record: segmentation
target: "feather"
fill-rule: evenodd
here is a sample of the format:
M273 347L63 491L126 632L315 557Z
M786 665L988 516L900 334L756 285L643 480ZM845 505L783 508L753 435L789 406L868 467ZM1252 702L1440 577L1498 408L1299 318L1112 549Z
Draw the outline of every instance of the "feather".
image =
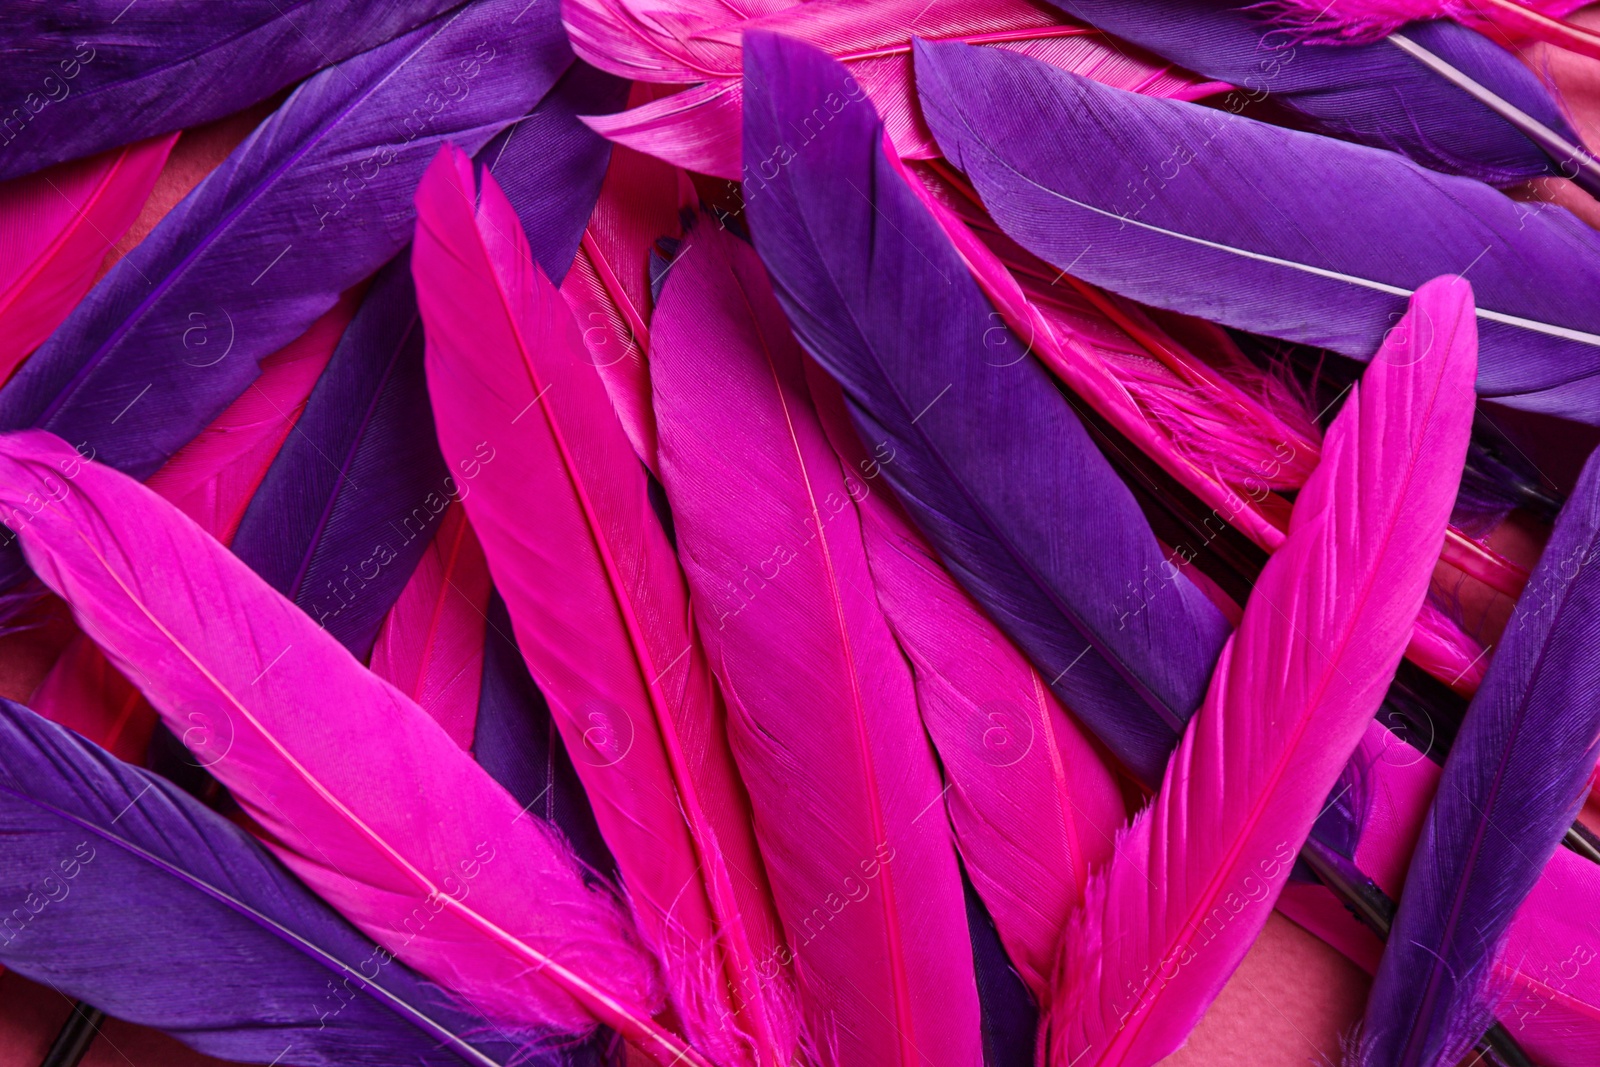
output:
M270 849L309 887L390 952L497 1022L584 1032L598 1019L662 1059L704 1063L649 1017L659 998L654 970L616 904L586 887L566 848L534 820L519 819L519 807L416 705L360 665L348 652L222 546L142 485L111 469L82 460L73 449L45 432L22 432L0 439L0 505L40 578L72 606L75 617L124 674L138 679L165 722L260 826Z
M1386 42L1344 48L1306 43L1273 24L1263 13L1229 0L1185 0L1179 3L1052 0L1071 15L1183 66L1242 88L1230 105L1235 112L1253 101L1269 98L1312 121L1321 132L1401 153L1431 169L1505 186L1558 171L1553 160L1514 126L1456 86ZM1553 131L1577 142L1556 104L1531 71L1495 43L1452 22L1434 22L1410 27L1406 34Z
M166 1030L205 1054L237 1060L311 1065L468 1064L481 1067L525 1061L537 1039L513 1043L504 1031L486 1041L489 1023L469 1014L355 930L290 875L250 836L155 774L123 763L18 705L0 700L0 823L8 843L0 875L7 898L24 902L0 923L0 961L16 972L87 1000L125 1020Z
M1600 748L1600 703L1593 698L1600 679L1595 663L1596 587L1591 564L1600 545L1600 461L1592 458L1564 509L1456 738L1412 858L1399 913L1370 997L1361 1042L1361 1063L1391 1065L1454 1063L1465 1054L1494 1019L1490 975L1513 914L1534 886L1581 806Z
M1326 797L1382 699L1424 595L1453 499L1470 432L1476 335L1469 287L1448 277L1423 287L1329 430L1323 460L1295 502L1289 539L1265 567L1216 671L1206 699L1169 764L1157 798L1119 840L1115 859L1092 883L1059 957L1061 991L1048 1013L1048 1048L1061 1062L1149 1064L1176 1050L1235 968L1261 927Z
M483 0L320 73L307 81L108 274L0 394L0 427L48 429L92 450L97 459L140 478L148 476L256 379L259 360L304 332L350 285L378 270L410 237L412 214L407 198L439 142L449 138L474 150L534 105L571 60L554 13L546 4L530 9L527 32L503 33L520 0Z
M87 291L107 253L135 220L153 188L177 136L154 138L0 185L0 383L57 327Z
M806 143L793 135L790 124L845 91L844 68L810 47L751 33L745 51L762 57L746 118L750 153L787 161L772 182L745 186L754 237L802 346L842 383L863 441L896 457L883 467L890 484L957 578L1040 670L1058 697L1143 781L1155 782L1184 722L1198 704L1229 627L1220 613L1163 554L1130 492L1109 466L1043 369L1030 360L989 358L1008 331L969 277L957 254L880 149L880 124L866 101L844 102L818 137Z
M223 118L267 98L321 68L387 42L457 5L458 0L403 0L393 4L345 6L334 0L300 0L210 4L195 1L143 6L108 0L64 6L44 0L13 0L6 5L6 38L0 49L0 97L7 105L0 117L0 180L146 138Z
M1268 0L1279 21L1311 40L1334 42L1362 42L1380 39L1409 22L1422 19L1450 18L1504 40L1528 38L1546 41L1593 58L1600 58L1600 36L1576 24L1558 21L1587 4L1588 0L1335 0L1331 4L1318 0Z
M852 498L862 483L846 479L810 407L799 352L753 249L702 219L681 247L653 319L652 375L664 478L697 619L728 704L728 734L751 799L755 829L790 945L769 968L793 959L812 1036L828 1064L969 1066L981 1061L980 1018L960 872L942 811L938 768L919 724L910 674L876 603Z
M650 252L658 238L680 234L678 211L683 204L682 179L673 167L621 145L615 147L594 211L583 234L570 276L557 284L582 329L583 339L631 444L642 461L656 473L656 430L650 406L650 386L646 356L649 344L648 320L652 303L647 272Z
M883 461L868 454L852 430L838 385L817 371L809 382L821 422L844 466L858 480L852 488L877 599L902 650L911 662L919 709L950 786L945 799L963 863L1012 961L1036 1000L1045 1001L1054 956L1069 915L1082 901L1089 870L1110 860L1114 835L1127 816L1118 784L1089 740L1052 695L1037 672L943 569L935 550L914 530L882 483L870 484L885 471Z
M551 706L620 871L645 938L664 964L675 1006L695 1043L719 1062L788 1062L794 1039L768 992L748 981L757 960L777 944L744 811L745 802L720 732L721 712L709 670L695 637L682 578L672 548L649 506L647 480L561 295L532 262L520 228L492 176L478 188L467 156L446 148L418 188L414 267L427 338L428 380L446 458L475 481L464 500L533 675ZM538 523L527 522L528 500L538 500Z
M883 116L888 134L898 151L915 159L939 154L917 111L911 77L911 37L968 41L1018 51L1122 87L1156 95L1195 99L1223 88L1141 56L1133 56L1091 28L1067 22L1045 6L1025 0L994 0L980 5L967 0L883 0L864 5L850 0L821 0L735 18L727 10L666 20L637 0L574 0L562 9L576 51L591 63L618 74L653 81L704 83L686 92L590 124L612 139L681 166L731 180L742 177L740 152L741 36L747 30L769 31L814 44L844 62Z
M1563 211L1528 212L1487 185L1435 173L1388 153L1173 102L1151 100L1105 88L1026 58L952 45L928 45L919 51L919 83L925 114L952 162L966 171L1001 228L1047 262L1143 303L1367 359L1413 290L1437 274L1472 271L1482 338L1479 393L1505 404L1593 423L1600 420L1600 311L1571 295L1600 280L1600 236ZM1145 191L1143 168L1154 166L1160 174ZM1327 181L1305 182L1305 173L1337 176Z
M431 715L460 747L471 751L478 712L484 663L485 624L491 584L486 562L460 502L449 505L428 547L380 629L371 658L371 671L388 681Z
M465 492L464 478L447 468L437 448L424 377L422 329L411 281L409 256L402 254L379 273L307 402L306 408L251 499L231 546L236 555L362 659L367 657L378 629L426 550L449 502Z

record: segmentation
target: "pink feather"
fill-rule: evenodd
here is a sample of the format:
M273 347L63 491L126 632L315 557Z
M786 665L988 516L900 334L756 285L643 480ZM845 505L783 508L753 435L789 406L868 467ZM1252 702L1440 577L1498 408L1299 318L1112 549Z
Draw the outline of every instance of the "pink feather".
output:
M120 473L82 460L68 445L40 430L0 438L0 513L17 533L34 572L72 607L76 618L125 675L137 679L168 725L262 828L267 844L309 887L392 953L500 1023L582 1032L603 1021L668 1062L701 1062L649 1017L660 1000L654 968L614 900L590 888L564 842L521 808L413 702L360 665L341 645L195 524L142 485Z
M1223 89L1110 41L1097 30L1066 20L1058 10L1030 0L873 0L817 0L801 4L773 3L765 13L749 8L691 5L687 11L666 11L645 0L568 0L562 12L576 52L588 62L625 77L675 84L703 83L685 92L615 115L586 119L592 127L611 139L689 169L731 180L740 179L742 32L748 28L766 29L817 45L846 63L883 117L893 145L908 158L929 158L940 154L917 108L911 73L910 38L995 44L1120 87L1157 96L1193 99Z
M1111 859L1115 834L1128 816L1117 781L1089 739L1052 694L1037 672L944 569L935 551L913 527L883 483L872 484L893 455L869 456L850 425L839 385L808 362L807 377L822 425L847 471L860 472L854 497L878 602L911 667L919 709L949 782L946 804L965 869L985 905L1013 964L1037 1000L1048 998L1053 959L1071 913L1081 902L1090 871Z
M371 671L393 684L426 711L462 749L470 751L476 726L483 666L486 616L492 585L483 552L467 520L463 505L456 501L448 508L430 545L380 630L371 657Z
M720 1063L788 1063L795 1038L780 988L751 981L755 966L780 944L749 825L747 805L727 750L720 700L694 631L684 580L670 544L649 505L647 480L564 301L533 263L515 214L490 175L476 188L469 158L448 146L426 173L417 193L418 223L413 263L427 340L427 372L443 451L452 464L475 456L483 464L465 504L512 619L519 647L553 712L629 894L643 935L665 965L673 1000L694 1041Z
M167 134L85 159L65 163L0 184L0 382L4 382L30 352L49 336L90 288L106 255L139 215L179 134Z
M1580 27L1556 21L1587 5L1592 0L1269 0L1263 5L1274 12L1278 21L1304 30L1309 40L1365 42L1380 39L1413 21L1450 18L1503 42L1507 38L1543 40L1593 57L1600 57L1600 37Z
M813 1036L827 1063L881 1067L971 1067L981 1061L978 1006L960 874L942 809L940 775L918 719L910 675L876 603L852 498L861 484L845 477L809 404L799 350L753 248L704 220L686 238L653 320L652 375L661 440L661 464L702 634L728 701L728 732L754 808L755 828L792 951Z
M1320 464L1296 499L1288 538L1261 573L1238 628L1221 655L1208 693L1167 768L1159 794L1119 840L1115 860L1093 880L1058 957L1058 998L1048 1007L1048 1048L1061 1063L1139 1065L1154 1063L1179 1047L1259 933L1319 810L1376 711L1423 600L1464 463L1474 404L1476 329L1469 286L1445 277L1420 288L1329 430Z

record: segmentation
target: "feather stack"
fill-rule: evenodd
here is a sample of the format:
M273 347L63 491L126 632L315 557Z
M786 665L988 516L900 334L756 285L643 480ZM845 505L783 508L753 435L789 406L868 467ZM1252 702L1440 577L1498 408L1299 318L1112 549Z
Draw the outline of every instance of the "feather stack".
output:
M16 704L0 700L0 829L8 841L0 876L7 898L25 902L0 924L0 962L19 973L89 1002L125 1020L166 1030L202 1052L233 1060L333 1067L406 1063L481 1067L528 1062L568 1064L565 1057L537 1055L538 1034L483 1036L492 1029L353 929L274 861L249 835L155 774L127 765Z
M478 188L467 156L446 148L425 176L417 194L418 226L414 266L427 335L428 377L445 455L474 483L464 501L516 629L517 640L560 725L648 942L665 965L675 1004L694 1040L720 1062L787 1063L795 1038L773 991L748 980L756 963L779 944L748 823L747 808L721 732L722 710L694 630L678 562L649 502L647 473L633 451L566 303L532 261L514 214L491 176ZM529 497L540 504L537 524L526 521Z
M66 164L0 185L0 383L7 379L25 357L54 330L90 288L107 253L139 215L176 139L176 135L154 138L78 162Z
M1600 549L1600 460L1592 456L1558 522L1453 744L1406 875L1406 890L1368 1004L1360 1048L1360 1063L1401 1067L1456 1063L1494 1019L1492 975L1514 913L1533 888L1580 807L1600 750L1600 669L1593 654L1600 601L1593 564Z
M752 803L755 830L789 941L778 958L760 961L759 981L793 960L813 1037L828 1064L969 1066L981 1060L979 1012L960 873L941 807L939 772L919 723L911 677L874 598L859 526L850 501L862 484L844 475L810 407L799 351L753 249L703 219L689 233L663 288L653 322L652 372L663 476L702 634L728 703L728 734Z
M1047 1047L1062 1063L1151 1064L1177 1049L1243 957L1287 878L1292 860L1381 699L1422 601L1456 490L1470 432L1476 335L1469 287L1447 277L1423 286L1329 430L1322 461L1297 498L1288 540L1267 564L1217 667L1208 695L1174 755L1153 805L1121 836L1113 862L1091 881L1086 902L1061 946L1058 999L1049 1007Z
M260 826L268 845L301 880L390 952L497 1022L583 1032L598 1018L665 1062L703 1062L649 1017L659 1000L659 980L615 902L587 887L565 846L515 804L420 708L359 664L348 652L216 541L139 483L90 461L50 434L25 431L0 439L0 507L41 579L72 606L75 617L124 675L137 679L167 725Z
M1051 694L1040 675L945 571L934 549L913 528L882 483L870 484L883 473L884 462L867 454L851 426L838 385L809 365L810 390L827 436L860 489L853 493L877 598L900 647L911 662L919 709L949 783L946 803L964 865L1010 957L1036 1001L1047 1002L1053 960L1069 915L1082 901L1090 870L1111 859L1114 835L1128 816L1117 782L1086 735Z
M848 75L841 65L809 46L753 31L745 39L750 95L745 122L749 153L785 161L772 181L746 185L754 238L801 343L843 386L864 443L895 461L883 465L886 478L964 587L1032 660L1053 690L1142 781L1153 783L1204 688L1229 628L1224 617L1161 550L1131 494L1107 463L1042 367L1014 354L1023 350L973 282L949 242L895 170L870 102L844 96ZM793 133L802 116L839 104L826 126L809 142Z
M917 109L911 76L911 38L961 40L1019 51L1119 86L1154 95L1193 99L1226 88L1129 52L1092 28L1065 21L1045 6L1025 0L877 0L868 4L845 0L749 5L748 11L726 5L663 12L636 0L574 0L562 8L576 52L593 64L626 77L673 84L697 83L692 88L614 116L590 120L593 127L614 140L691 170L731 180L740 179L741 37L747 30L778 33L819 46L849 66L854 95L870 95L898 152L922 159L939 153Z
M1429 171L1389 153L1188 105L1120 92L1024 57L957 45L919 45L919 85L926 117L950 160L970 177L996 221L1012 238L1058 268L1143 303L1368 359L1414 290L1435 275L1472 270L1482 344L1478 393L1507 405L1600 423L1600 309L1574 295L1600 282L1600 236L1562 210L1533 213L1482 183ZM1330 176L1307 183L1306 173Z

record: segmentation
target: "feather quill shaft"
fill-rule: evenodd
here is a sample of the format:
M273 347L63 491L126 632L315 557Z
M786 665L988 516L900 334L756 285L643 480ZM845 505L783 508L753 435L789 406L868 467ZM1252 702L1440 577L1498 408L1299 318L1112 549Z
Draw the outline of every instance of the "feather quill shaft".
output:
M1140 302L1368 359L1412 291L1434 276L1471 269L1482 341L1479 395L1513 406L1592 423L1600 420L1600 317L1589 303L1572 298L1591 275L1600 285L1600 236L1563 211L1531 213L1486 185L1428 171L1396 155L1183 104L1123 93L1023 57L957 45L919 45L919 86L926 116L952 163L966 171L995 219L1010 236L1057 268ZM1154 158L1164 173L1146 189L1141 171ZM1304 182L1307 172L1339 176L1335 182ZM1557 276L1574 284L1548 285Z
M789 941L782 957L761 963L767 971L793 960L813 1038L827 1063L971 1065L981 1058L978 1004L959 868L941 811L938 770L919 723L910 675L877 606L852 502L862 483L844 475L810 407L799 353L753 249L702 219L680 249L653 319L652 374L663 474L701 633L728 702L728 734L752 803L756 833Z
M1265 567L1215 673L1206 699L1169 764L1155 803L1122 836L1113 862L1091 883L1086 904L1066 938L1059 961L1060 995L1049 1011L1048 1048L1064 1062L1150 1064L1176 1049L1240 961L1287 877L1291 863L1348 757L1354 752L1399 660L1441 543L1469 437L1476 349L1470 290L1460 279L1445 278L1423 287L1329 430L1321 464L1297 497L1288 540Z
M793 1039L770 992L749 981L756 959L778 943L763 914L764 884L744 817L743 798L721 735L722 711L696 636L678 563L648 500L647 474L633 451L566 303L530 259L520 228L491 176L478 187L466 156L446 149L419 186L415 269L427 335L428 376L445 454L454 465L479 464L482 472L464 501L516 628L517 640L572 752L646 938L668 972L674 1002L696 1042L724 1062L787 1062ZM541 503L538 523L526 522L529 494Z
M1405 1066L1456 1062L1493 1020L1493 992L1489 987L1513 914L1530 893L1580 807L1600 749L1600 678L1593 663L1598 588L1592 565L1600 545L1600 463L1592 457L1564 509L1452 747L1414 852L1395 926L1371 993L1360 1043L1360 1063Z
M0 505L40 578L67 601L119 670L138 680L166 723L263 829L268 845L304 882L374 939L479 1011L502 1022L584 1032L598 1018L664 1061L703 1062L651 1018L659 981L615 903L585 886L566 848L520 809L420 708L361 666L345 649L214 540L142 485L111 469L85 461L71 447L40 431L0 438Z

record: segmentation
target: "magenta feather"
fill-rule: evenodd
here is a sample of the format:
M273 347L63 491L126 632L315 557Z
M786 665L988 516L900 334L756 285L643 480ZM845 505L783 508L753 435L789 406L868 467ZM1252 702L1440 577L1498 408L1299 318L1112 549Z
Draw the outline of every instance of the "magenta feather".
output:
M1112 858L1114 836L1128 816L1117 781L1093 743L1052 693L1042 677L946 571L938 555L899 508L885 482L874 482L892 456L869 456L852 428L838 384L810 365L807 377L821 422L842 461L863 488L854 495L877 600L902 651L911 662L918 707L950 785L945 800L965 870L984 903L1010 959L1036 1000L1047 1000L1054 957L1071 912L1081 904L1090 871Z
M269 846L306 884L379 943L483 1013L508 1024L583 1032L604 1021L669 1062L686 1050L649 1017L659 1002L659 979L614 900L590 888L563 842L520 807L412 701L362 667L339 643L197 526L145 487L114 470L87 461L48 432L26 431L0 439L0 507L39 577L72 606L76 618L124 674L138 681L167 724L261 827Z
M1153 806L1128 828L1109 867L1091 882L1086 902L1062 946L1060 995L1049 1011L1049 1047L1064 1063L1149 1065L1179 1047L1258 934L1320 809L1381 700L1423 599L1457 487L1471 426L1476 355L1475 315L1466 283L1447 277L1422 287L1329 430L1321 463L1296 499L1288 539L1264 569L1214 674L1210 690L1173 756Z
M663 475L702 633L728 702L728 732L752 802L756 832L789 940L812 1033L828 1063L968 1067L981 1059L978 1005L959 870L941 806L939 771L918 720L910 675L875 600L853 503L862 483L844 475L810 406L797 346L753 248L703 219L689 234L665 283L653 322L652 371Z
M666 12L636 0L570 0L562 12L576 52L591 64L625 77L694 87L618 114L588 119L591 126L611 139L689 169L732 180L741 178L742 32L759 28L814 44L844 62L883 116L891 142L907 158L929 158L940 154L917 108L911 73L911 39L957 40L1008 48L1122 88L1159 96L1191 100L1226 88L1130 50L1094 29L1065 19L1055 10L1024 0L882 0L869 4L845 0L724 5L683 5Z
M533 676L549 701L645 935L666 970L674 1003L695 1042L719 1063L787 1063L795 1040L780 989L749 981L756 963L779 944L742 794L721 728L723 712L691 619L686 588L670 543L649 505L647 480L567 305L531 259L515 215L490 175L477 187L467 156L447 148L429 169L417 193L418 226L413 265L427 339L428 379L445 456L471 487L464 499Z
M1450 18L1501 40L1511 37L1543 39L1568 47L1590 35L1579 29L1554 22L1585 6L1590 0L1330 0L1268 0L1261 6L1274 12L1282 24L1301 30L1309 39L1331 42L1365 42L1379 40L1413 21Z
M30 352L48 337L90 288L108 252L139 215L178 136L174 134L153 138L87 159L69 162L0 184L0 382L4 381Z
M467 520L463 505L457 501L448 508L429 546L381 628L371 655L371 671L393 684L434 718L463 750L471 751L478 711L491 580L483 552Z

